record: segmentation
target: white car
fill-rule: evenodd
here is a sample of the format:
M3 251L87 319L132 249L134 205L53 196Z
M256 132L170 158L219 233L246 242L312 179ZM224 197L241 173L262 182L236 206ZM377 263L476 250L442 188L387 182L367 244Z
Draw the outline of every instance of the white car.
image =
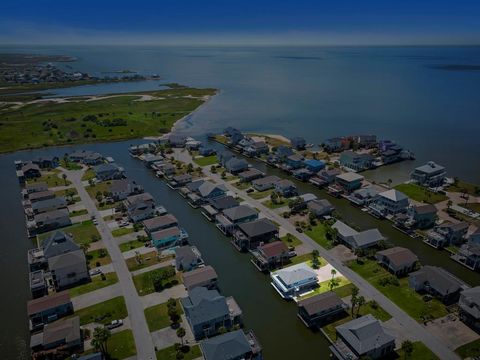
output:
M94 276L102 273L101 269L97 268L95 269L93 269L89 271L90 276Z
M119 327L123 325L123 320L121 319L117 320L114 320L109 324L105 326L109 329L113 329Z

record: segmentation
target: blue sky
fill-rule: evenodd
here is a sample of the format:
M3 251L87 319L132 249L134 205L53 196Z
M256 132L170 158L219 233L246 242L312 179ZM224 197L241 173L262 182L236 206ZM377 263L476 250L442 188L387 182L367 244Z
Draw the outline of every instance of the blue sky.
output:
M402 0L360 0L298 1L264 0L251 1L225 0L161 0L153 1L67 0L63 1L41 0L3 0L0 5L0 43L248 43L349 44L373 44L390 43L394 44L449 43L480 43L480 0L475 0Z

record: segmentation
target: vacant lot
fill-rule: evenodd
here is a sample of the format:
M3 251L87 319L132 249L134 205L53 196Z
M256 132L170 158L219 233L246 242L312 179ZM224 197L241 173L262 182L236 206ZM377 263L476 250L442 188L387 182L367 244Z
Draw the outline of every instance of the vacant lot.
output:
M317 225L311 227L311 230L305 230L305 234L311 238L321 246L326 249L331 249L333 246L332 242L326 237L326 225L322 223L318 222Z
M59 229L64 232L72 235L75 242L79 244L92 241L92 237L101 238L96 227L91 220L89 220L79 223ZM40 242L42 242L52 234L59 230L55 230L50 232L39 235Z
M98 289L112 285L118 282L118 278L115 272L111 272L113 273L108 273L104 274L106 279L102 279L102 275L92 277L91 282L69 289L69 295L72 297L78 296Z
M394 187L399 191L402 192L409 197L415 201L433 204L443 201L448 200L448 197L442 194L436 193L429 190L428 189L412 183L407 184L400 184Z
M150 332L153 332L164 328L170 326L171 322L168 314L168 310L167 303L163 303L145 309L145 315ZM180 304L178 299L176 299L177 309L179 315L183 314L183 310Z
M156 356L157 360L174 360L178 359L177 355L177 351L175 350L175 346L171 346L160 350L156 352ZM195 345L189 348L185 347L187 351L183 352L183 357L180 359L189 360L193 360L201 357L202 355L199 345Z
M217 157L216 155L212 155L210 156L202 157L198 157L193 160L197 165L201 166L201 167L215 164L218 162Z
M113 320L126 318L128 314L123 296L120 296L76 311L74 315L80 317L80 324L83 325L94 322L106 325Z
M167 288L176 285L180 282L180 277L175 273L175 269L172 265L167 267L161 268L137 275L133 277L134 284L136 288L139 295L143 296L152 293L156 291L160 291L164 288ZM157 288L155 285L157 279L161 279L158 281Z

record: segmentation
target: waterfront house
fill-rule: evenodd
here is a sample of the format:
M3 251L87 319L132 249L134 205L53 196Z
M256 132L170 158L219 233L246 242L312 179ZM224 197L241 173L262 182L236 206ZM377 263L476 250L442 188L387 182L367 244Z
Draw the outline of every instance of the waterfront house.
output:
M157 231L152 233L150 236L152 243L157 249L162 249L176 246L184 244L188 238L188 234L185 230L178 227L179 226L174 226L169 228L162 230Z
M254 249L262 243L267 243L278 238L278 230L276 225L266 218L262 218L250 222L238 224L233 233L233 245L240 251L246 251Z
M302 137L294 137L290 139L291 146L295 149L298 150L305 150L306 144L306 140Z
M317 196L311 193L306 193L299 196L298 196L291 200L293 202L292 207L290 207L291 212L298 212L306 208L307 208L308 204L316 200L317 200Z
M185 185L185 187L187 190L187 192L198 192L199 187L206 181L204 180L199 179L191 182Z
M248 162L246 160L239 158L233 157L225 163L225 167L227 171L234 175L247 170L249 166Z
M103 162L103 156L99 153L87 150L78 150L69 154L69 160L74 162L78 162L93 166L93 165L97 165Z
M36 226L36 232L41 233L57 229L71 225L71 220L67 209L58 209L60 210L55 210L43 213L38 214L34 216L34 222Z
M299 168L301 169L294 170L292 173L293 176L297 179L301 181L307 181L315 174L306 168Z
M217 157L218 161L219 164L225 167L225 165L230 159L234 158L234 156L230 151L224 150L222 151L217 153Z
M472 243L479 244L480 246L480 226L478 227L476 227L472 233L468 236L468 240Z
M194 287L204 287L208 289L213 289L217 288L218 275L212 266L208 265L206 266L200 267L187 272L183 272L182 275L183 283L187 291L191 291Z
M204 263L200 251L194 246L185 245L187 246L182 246L175 248L175 266L178 271L188 272L197 268L205 264Z
M309 297L298 302L298 316L307 327L318 327L331 321L336 319L344 314L348 307L337 294L332 291L329 291Z
M239 206L239 202L231 196L226 196L217 198L210 200L208 204L202 207L202 213L206 216L209 221L213 221L218 214L224 210Z
M301 168L304 164L303 163L304 157L299 154L294 154L287 157L286 160L287 167L292 170Z
M410 176L411 180L420 185L428 187L438 187L443 185L446 177L446 171L443 166L439 165L432 161L430 161L425 165L415 168L413 172L411 172Z
M247 183L260 178L264 177L265 174L259 170L255 168L250 168L250 169L239 173L238 176L241 182Z
M376 146L377 144L377 136L375 135L358 135L353 137L356 144L360 147L368 148L372 148Z
M174 175L176 172L176 168L173 164L167 163L161 165L157 166L156 166L163 175L167 177Z
M56 210L60 209L64 209L67 208L67 202L64 197L56 197L54 198L35 202L31 204L31 207L33 214L38 214Z
M398 145L394 145L390 147L389 148L389 149L380 152L380 156L383 163L384 164L389 164L400 161L404 159L403 155L404 151L402 147Z
M236 134L241 134L240 130L231 126L229 126L223 130L223 133L228 137L232 136Z
M312 159L308 159L303 161L306 168L310 171L314 173L316 173L324 169L325 167L325 162L320 160Z
M194 151L199 149L202 145L202 142L189 137L186 141L185 144L185 148L190 151Z
M218 336L200 341L200 347L205 360L232 360L262 360L262 349L252 330L246 334L241 330L235 330Z
M25 179L32 179L36 178L41 177L40 167L36 164L29 162L22 166L21 171L22 172Z
M406 212L409 205L409 199L406 195L399 191L395 189L391 189L386 191L379 193L375 198L369 205L369 209L375 214L382 217L391 216L395 216Z
M265 191L274 188L275 183L276 183L281 180L280 179L280 178L274 175L273 175L258 179L252 181L252 186L258 191Z
M369 169L373 167L374 160L375 160L373 156L367 153L357 153L349 150L341 153L339 160L341 166L356 171L361 171Z
M341 170L337 168L334 168L330 169L325 169L318 172L315 177L315 182L310 181L318 186L323 186L331 184L335 181L336 177L341 174Z
M364 178L363 176L353 172L345 172L347 173L340 174L335 177L335 181L337 185L347 193L351 193L351 192L360 188L361 188Z
M161 162L165 159L162 155L158 154L154 154L148 153L144 155L143 155L142 159L147 168L152 168L152 165L157 162Z
M336 221L332 226L332 228L337 230L338 234L338 239L340 240L349 247L354 250L370 248L379 244L379 242L385 240L385 239L378 229L371 229L359 232L340 221Z
M118 180L113 180L110 182L109 189L112 198L117 201L125 200L128 196L136 194L143 192L143 187L137 184L133 181L128 179L122 179Z
M223 213L216 216L217 227L226 235L230 235L233 231L239 224L253 221L258 219L258 212L250 206L244 205L240 205L235 207L234 207L223 210Z
M59 158L56 156L41 156L43 157L38 157L32 160L33 163L37 165L42 169L51 169L55 168L59 166Z
M27 312L29 319L30 331L36 331L42 329L45 324L55 321L63 317L73 314L73 306L68 291L62 291L51 295L42 297L37 299L29 300L27 304Z
M354 191L346 198L353 204L359 206L367 206L375 199L379 192L375 186L367 186Z
M288 248L284 242L280 241L272 241L274 242L259 245L256 249L252 250L251 252L253 256L252 261L255 266L261 271L265 271L274 269L282 265L287 262L290 256Z
M410 206L407 210L407 214L409 219L415 228L424 229L430 228L434 226L437 219L437 209L434 205L430 204L423 204L416 206Z
M226 192L226 189L224 185L217 185L209 181L205 181L199 186L197 190L197 194L201 197L203 201L207 202L211 200L225 196Z
M181 175L173 176L171 180L169 183L171 186L175 188L184 186L191 182L192 180L192 176L189 174L183 174Z
M245 136L241 133L236 133L229 137L228 141L228 145L230 146L234 146L238 145L240 141L244 139Z
M463 264L468 268L472 270L480 270L480 244L476 242L471 242L473 241L469 240L465 244L461 245L461 246L456 254L452 255L452 258L458 261Z
M176 148L181 148L185 146L187 137L185 135L177 134L170 134L168 138L168 141L171 147Z
M413 252L406 248L400 247L393 247L388 249L383 250L376 253L375 257L379 263L392 273L397 276L399 276L407 274L415 269L418 262L418 258Z
M427 265L409 275L409 286L418 292L430 294L430 295L435 297L447 305L452 304L458 301L460 294L464 286L464 283L447 271L439 267Z
M289 180L285 179L282 179L274 184L275 191L281 196L288 198L289 197L296 196L298 193L297 188L293 182Z
M106 164L101 164L94 167L93 169L95 173L96 178L99 180L103 181L123 178L125 176L124 169L121 167L113 163L104 163Z
M30 194L38 192L43 192L48 190L48 185L44 182L34 182L36 183L26 184L24 188L27 195Z
M460 318L463 322L474 329L478 332L480 332L480 285L475 287L463 290L460 295L459 303L460 313L459 311Z
M334 207L328 200L324 199L315 199L317 200L310 201L307 205L308 210L312 213L317 217L321 217L331 215L335 208Z
M143 144L130 146L128 150L131 155L135 156L140 155L154 149L155 147L155 145L151 143L147 143Z
M216 336L224 327L228 330L232 329L234 325L241 324L241 311L233 298L226 298L218 293L216 289L210 290L204 287L196 287L188 292L188 297L179 299L182 306L188 323L196 340Z
M323 149L327 152L331 153L332 152L336 152L340 151L344 149L346 145L343 138L337 137L333 137L335 138L330 138L325 140L322 144Z
M254 142L252 138L248 136L244 136L237 144L237 146L243 149L247 148L249 146L254 143Z
M199 155L206 157L209 156L213 155L217 152L215 150L211 148L201 147L199 150Z
M275 152L276 157L280 159L282 161L286 160L287 158L288 157L294 154L294 152L291 148L284 145L279 145L281 146L278 146Z
M142 193L134 195L128 196L124 202L127 212L129 219L135 223L153 217L155 213L155 203L154 199L151 194L147 193Z
M337 340L329 347L335 358L344 360L365 358L374 359L386 358L394 352L395 346L395 337L388 332L380 321L369 314L340 325L335 328L336 330Z
M269 148L267 144L263 141L257 141L259 142L254 142L244 148L244 151L247 156L252 156L250 157L258 156L269 153Z
M55 198L55 194L53 191L49 190L45 190L45 191L34 192L29 194L28 198L29 200L32 204L36 202L42 201Z
M35 352L52 350L61 348L62 352L67 352L75 350L83 351L83 345L80 327L80 318L77 316L71 318L61 319L45 325L43 332L32 334L30 342L30 348L35 359Z
M36 270L29 273L29 282L30 292L33 299L39 298L45 296L47 293L47 285L45 277L45 271L40 269L41 270Z
M459 245L465 241L465 237L468 231L469 224L465 222L455 223L445 222L435 227L427 233L427 236L425 240L427 243L436 248L441 248L446 247L452 245Z
M283 298L288 299L298 296L318 286L318 280L317 273L306 263L302 263L284 268L271 273L272 285Z
M171 227L178 226L178 222L175 216L171 214L165 214L167 215L157 216L149 219L143 220L143 224L145 232L149 235L157 231L166 229Z

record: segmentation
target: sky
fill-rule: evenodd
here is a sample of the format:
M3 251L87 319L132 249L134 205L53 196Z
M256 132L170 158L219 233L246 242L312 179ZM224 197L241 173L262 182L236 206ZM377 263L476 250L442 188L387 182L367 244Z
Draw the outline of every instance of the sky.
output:
M0 44L208 44L233 44L344 45L383 45L394 44L405 45L428 44L480 44L480 0L345 0L313 1L299 0L293 1L271 0L158 0L154 1L68 0L1 0L0 5Z

